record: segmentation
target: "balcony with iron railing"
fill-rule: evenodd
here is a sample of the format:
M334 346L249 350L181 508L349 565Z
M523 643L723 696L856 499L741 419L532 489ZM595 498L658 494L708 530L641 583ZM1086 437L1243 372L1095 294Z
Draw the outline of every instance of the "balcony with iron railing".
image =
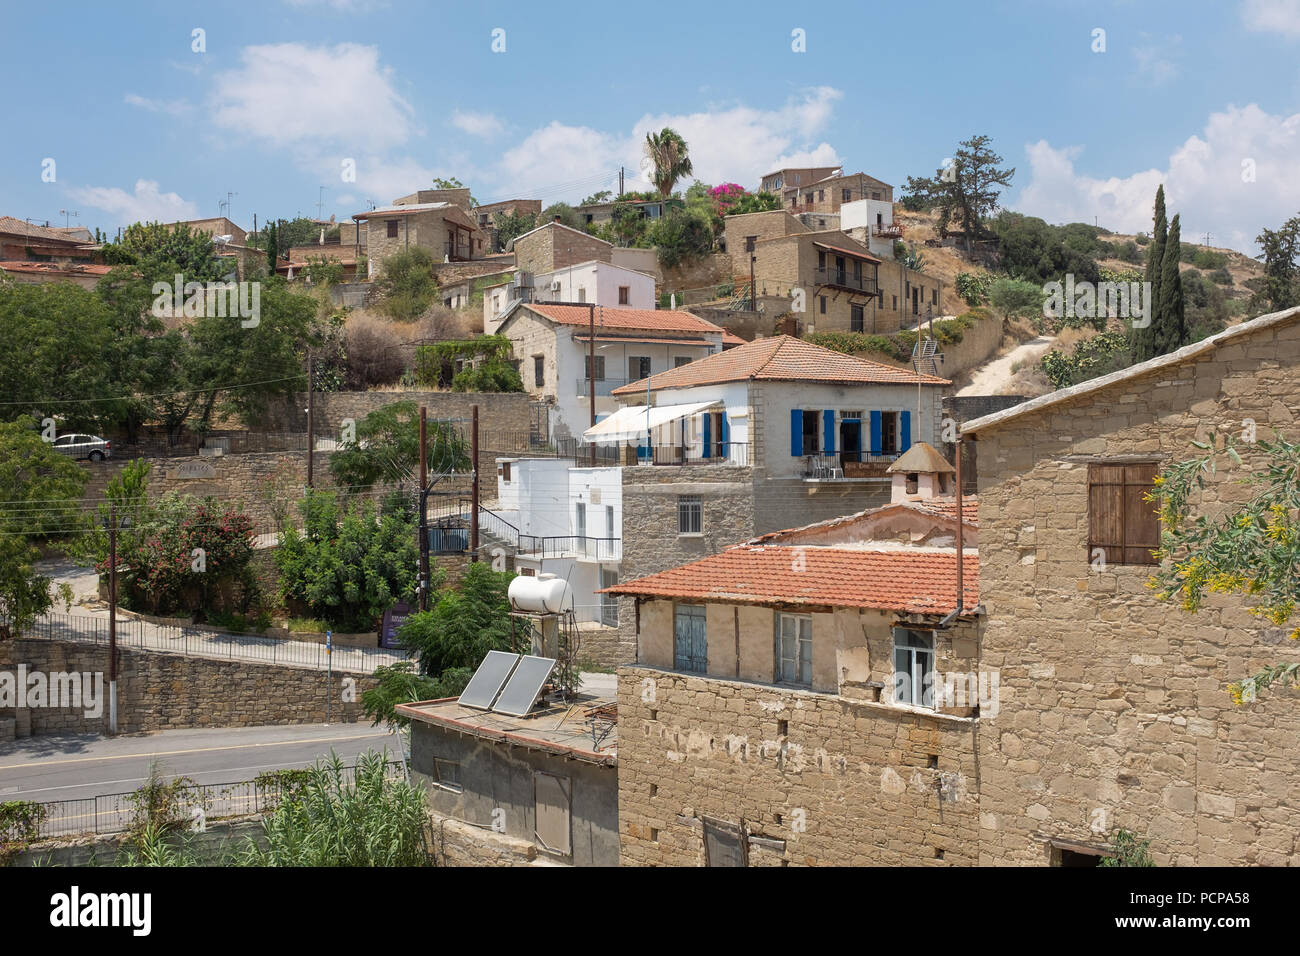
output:
M634 380L622 378L610 378L598 377L595 381L595 394L599 397L609 397L613 389L620 387ZM588 377L577 378L576 385L576 395L580 398L590 397L591 381Z
M888 479L887 468L899 457L899 453L873 455L866 452L843 452L827 454L803 455L802 476L805 481L844 481Z
M699 465L723 465L746 466L750 464L750 443L732 442L712 442L706 447L700 442L681 444L655 444L647 455L647 446L641 445L635 449L638 463L650 463L654 465L680 466Z
M620 561L622 557L622 544L620 538L601 538L575 535L563 536L539 536L520 534L519 539L518 553L525 557L539 559L568 557L591 561L608 562Z
M890 224L877 224L872 226L871 234L876 237L886 239L901 239L904 234L904 227L899 223L894 223Z
M816 280L818 285L827 287L838 288L871 296L878 295L878 285L875 277L862 274L855 274L851 269L825 268L818 268L816 272Z

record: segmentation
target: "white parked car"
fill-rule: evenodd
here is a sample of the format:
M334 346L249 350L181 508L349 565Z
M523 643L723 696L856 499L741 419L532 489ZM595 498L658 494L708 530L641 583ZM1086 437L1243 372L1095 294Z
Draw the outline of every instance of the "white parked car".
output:
M96 436L84 434L68 434L56 438L52 444L53 448L59 452L78 459L88 459L92 461L101 461L112 457L111 442Z

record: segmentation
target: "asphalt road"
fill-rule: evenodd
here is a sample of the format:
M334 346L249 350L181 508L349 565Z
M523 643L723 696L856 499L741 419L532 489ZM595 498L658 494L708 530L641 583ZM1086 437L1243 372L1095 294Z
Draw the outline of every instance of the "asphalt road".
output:
M0 744L0 802L23 799L41 802L74 799L136 790L147 778L152 761L168 776L188 776L202 784L222 784L250 780L266 770L309 766L333 750L350 765L359 753L369 750L385 751L394 759L402 758L399 740L382 728L362 723L222 729L176 730L108 738L96 735L39 736Z

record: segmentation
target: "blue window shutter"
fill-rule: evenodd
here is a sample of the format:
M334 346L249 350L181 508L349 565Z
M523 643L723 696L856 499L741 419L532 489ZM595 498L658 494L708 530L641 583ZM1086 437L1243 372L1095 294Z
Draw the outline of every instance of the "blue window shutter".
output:
M882 447L882 416L880 410L872 410L870 413L870 453L873 455L880 455Z
M720 417L721 425L721 440L724 446L723 452L725 455L727 452L726 446L728 446L730 441L730 433L728 417L724 411Z
M703 457L711 457L711 415L706 413L702 416L703 422Z
M824 438L823 453L829 455L834 454L836 450L835 433L835 412L831 409L823 410L824 432Z
M900 426L899 447L901 452L906 452L910 447L912 442L911 437L911 430L910 411L904 409L900 414Z
M803 442L802 427L802 410L798 409L791 409L791 454L794 458L802 455Z

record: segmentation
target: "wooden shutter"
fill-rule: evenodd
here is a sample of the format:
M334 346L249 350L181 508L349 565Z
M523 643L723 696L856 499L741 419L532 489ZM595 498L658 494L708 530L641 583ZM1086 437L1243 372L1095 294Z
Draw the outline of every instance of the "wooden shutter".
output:
M802 428L803 414L801 409L792 409L790 414L791 416L791 456L798 457L802 456L803 440Z
M879 456L882 452L882 413L878 410L871 410L869 413L869 431L870 443L869 447L871 455Z
M905 452L909 450L912 444L911 433L911 418L909 409L900 411L900 433L898 437L898 447L900 452Z
M1159 521L1152 503L1144 499L1151 490L1158 471L1156 463L1134 463L1130 464L1093 464L1089 466L1089 527L1088 556L1090 561L1096 549L1103 551L1107 564L1152 565L1157 564L1150 551L1159 547Z
M831 455L835 453L836 447L835 424L835 410L826 408L823 412L824 437L823 448L823 454Z

